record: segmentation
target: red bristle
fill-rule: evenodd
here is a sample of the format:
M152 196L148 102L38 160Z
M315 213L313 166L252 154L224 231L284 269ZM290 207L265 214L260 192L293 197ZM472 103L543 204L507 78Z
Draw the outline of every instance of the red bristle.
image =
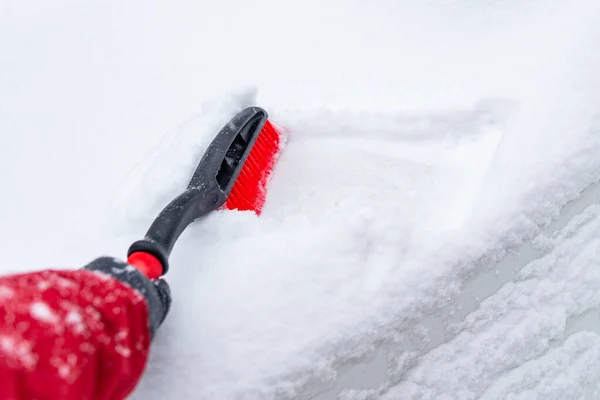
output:
M267 147L266 149L266 145L264 142L265 140L261 138L257 138L259 139L255 142L255 146L257 147L257 151L259 151L263 153L267 153L268 151Z
M260 166L256 164L255 158L263 156L259 151L256 151L259 149L253 149L249 155L246 161L246 165L247 165L251 168L248 168L248 172L255 174L260 172Z
M237 204L236 208L241 209L243 209L251 206L248 204L247 200L239 189L234 184L234 187L231 192L230 194L230 198L232 198L236 199Z
M272 171L280 146L280 134L268 119L260 133L242 169L224 206L224 208L232 210L236 209L244 211L251 210L260 215L265 201L266 191L269 176Z

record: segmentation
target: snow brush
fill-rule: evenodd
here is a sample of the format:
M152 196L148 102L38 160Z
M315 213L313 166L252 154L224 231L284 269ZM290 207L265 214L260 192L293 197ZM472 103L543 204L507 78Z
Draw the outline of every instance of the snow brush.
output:
M265 201L267 182L280 150L280 132L269 120L266 111L258 107L249 107L234 116L219 132L208 147L197 167L186 190L167 205L153 222L143 239L133 243L128 250L128 264L133 265L150 279L157 279L168 271L168 260L175 243L181 234L191 223L217 209L253 211L259 216Z

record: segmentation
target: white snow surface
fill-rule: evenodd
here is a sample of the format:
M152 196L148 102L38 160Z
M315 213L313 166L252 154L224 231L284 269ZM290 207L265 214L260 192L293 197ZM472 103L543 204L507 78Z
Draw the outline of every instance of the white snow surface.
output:
M6 273L56 266L77 267L102 254L123 256L130 242L141 237L157 212L181 190L206 146L223 123L246 104L265 106L274 121L286 127L287 142L274 172L263 214L220 211L191 226L175 247L168 276L174 296L173 309L155 339L147 372L133 399L257 399L261 398L390 399L579 399L600 397L599 231L600 129L600 5L596 0L518 1L431 0L427 1L274 1L76 1L2 0L0 4L0 214L3 255L0 271Z

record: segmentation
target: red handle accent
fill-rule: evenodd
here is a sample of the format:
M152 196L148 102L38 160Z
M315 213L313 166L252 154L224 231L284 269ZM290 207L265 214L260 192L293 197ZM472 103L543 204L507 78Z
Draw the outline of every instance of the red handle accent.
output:
M127 263L137 268L141 272L149 279L157 279L161 277L163 273L163 267L160 261L156 257L149 253L143 252L133 252L128 258Z

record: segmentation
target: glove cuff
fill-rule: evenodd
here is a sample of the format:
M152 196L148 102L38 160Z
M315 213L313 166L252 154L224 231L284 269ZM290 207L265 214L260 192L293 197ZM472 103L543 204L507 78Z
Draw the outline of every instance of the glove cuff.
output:
M164 320L170 308L171 300L169 287L166 281L160 280L151 281L134 267L120 260L109 257L101 257L84 266L83 269L102 273L110 276L128 285L143 295L146 300L149 317L149 325L151 337L153 337L156 331Z

